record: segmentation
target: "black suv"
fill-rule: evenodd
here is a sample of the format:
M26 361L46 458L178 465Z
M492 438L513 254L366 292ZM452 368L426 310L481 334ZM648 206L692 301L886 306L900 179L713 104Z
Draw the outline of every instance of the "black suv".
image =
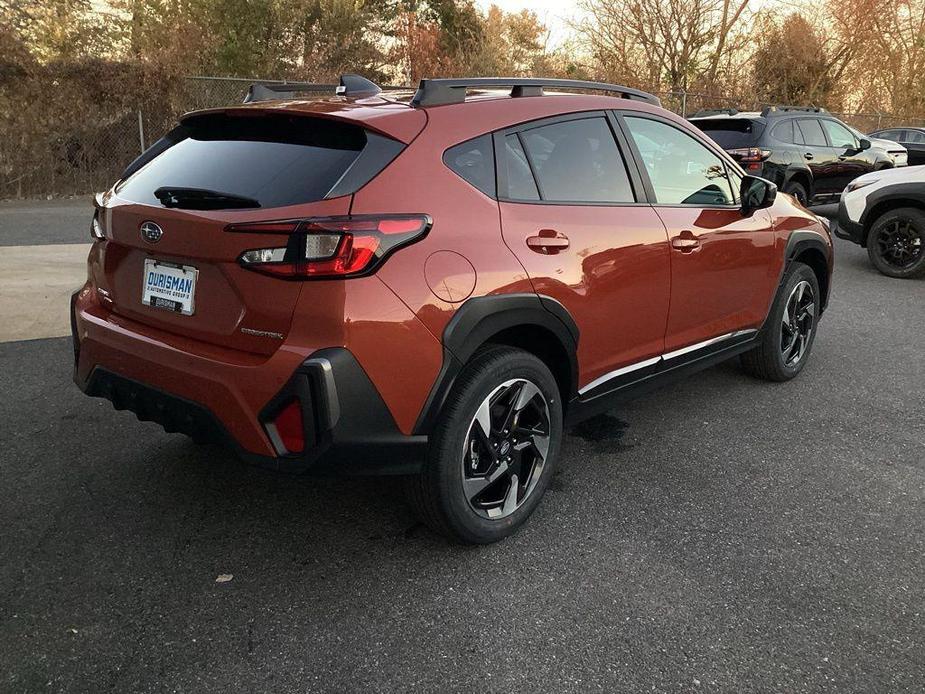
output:
M870 141L856 136L840 121L821 108L771 106L759 112L740 112L734 109L698 111L689 119L735 158L749 174L762 177L775 183L779 189L794 196L804 205L837 202L846 185L860 174L893 166L888 156L879 150L872 150Z
M872 132L870 136L894 141L900 143L907 149L908 155L908 165L921 165L925 164L925 128L915 127L899 127L879 130Z

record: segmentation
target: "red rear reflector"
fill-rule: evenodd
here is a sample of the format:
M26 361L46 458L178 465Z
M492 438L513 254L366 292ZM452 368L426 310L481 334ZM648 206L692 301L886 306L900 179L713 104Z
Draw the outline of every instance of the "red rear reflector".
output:
M286 452L291 453L302 453L305 445L301 403L298 399L294 399L285 406L277 415L273 421L273 425Z
M394 250L423 238L429 230L432 223L429 216L417 214L318 218L229 225L228 231L257 233L286 228L293 230L286 244L244 251L238 259L242 267L273 276L291 279L342 278L366 275L374 271Z

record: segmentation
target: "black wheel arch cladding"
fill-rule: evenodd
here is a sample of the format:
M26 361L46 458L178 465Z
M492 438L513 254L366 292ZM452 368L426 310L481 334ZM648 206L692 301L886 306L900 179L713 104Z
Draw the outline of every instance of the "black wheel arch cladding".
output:
M480 347L500 337L500 344L524 348L546 362L560 386L564 402L576 393L578 375L577 352L579 329L573 318L562 304L551 297L529 293L477 296L464 302L447 325L443 333L444 356L442 367L414 427L414 434L425 434L430 431L461 369ZM545 338L542 344L518 344L503 337L518 333ZM559 356L565 355L566 365L549 364L549 355L543 352L551 346Z

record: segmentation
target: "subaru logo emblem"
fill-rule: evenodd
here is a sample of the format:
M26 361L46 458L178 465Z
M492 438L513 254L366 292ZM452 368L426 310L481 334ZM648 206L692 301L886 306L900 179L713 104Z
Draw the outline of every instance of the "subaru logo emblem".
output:
M163 234L163 230L157 223L150 221L146 221L141 224L140 230L142 238L149 243L157 243L161 238Z

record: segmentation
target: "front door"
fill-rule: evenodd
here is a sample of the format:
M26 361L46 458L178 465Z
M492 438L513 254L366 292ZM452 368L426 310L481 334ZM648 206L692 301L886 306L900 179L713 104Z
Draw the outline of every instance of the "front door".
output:
M668 239L657 213L642 200L641 182L634 167L627 167L609 118L603 113L593 112L535 122L494 135L503 237L524 267L537 293L557 299L570 313L579 327L579 390L584 394L606 386L618 370L642 368L662 355L668 310L670 277Z
M826 119L819 120L828 138L832 153L838 162L835 168L836 172L833 178L833 184L838 194L854 179L873 170L874 157L869 150L861 150L859 140L844 126L836 120Z
M667 354L761 326L768 309L768 300L777 281L772 269L780 266L774 259L781 249L775 249L776 237L769 212L762 209L743 216L738 201L738 192L741 175L714 150L670 121L653 116L624 114L623 121L643 163L655 209L667 229L671 251L671 297L665 344Z

